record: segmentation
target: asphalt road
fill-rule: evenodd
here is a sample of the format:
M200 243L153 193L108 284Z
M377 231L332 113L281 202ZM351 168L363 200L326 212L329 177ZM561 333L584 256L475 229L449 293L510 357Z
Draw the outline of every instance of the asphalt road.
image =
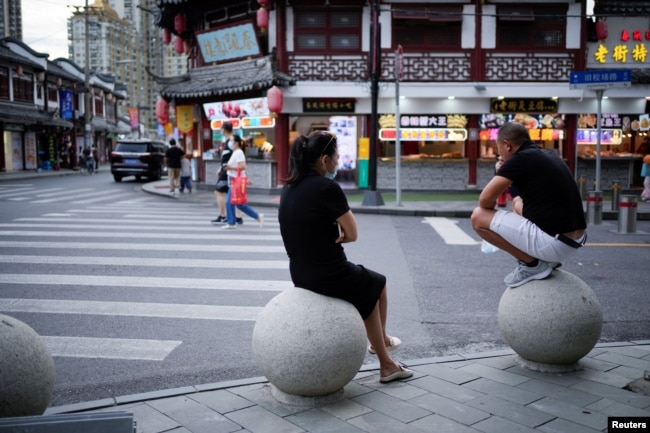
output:
M145 194L137 181L114 183L107 171L91 177L74 176L0 183L0 314L8 314L34 327L54 353L57 377L51 406L143 392L261 375L252 358L251 341L255 315L278 291L291 285L274 209L257 209L266 215L267 224L261 229L249 218L239 230L224 232L209 223L216 211L213 203L186 203ZM502 279L514 266L514 260L504 253L482 254L467 219L431 220L421 217L357 215L360 232L359 241L345 246L350 260L387 274L389 291L389 332L405 342L395 358L403 360L507 348L498 327L496 314L503 287ZM562 267L590 284L603 308L605 322L600 341L620 341L650 338L648 287L650 255L650 222L638 221L636 234L617 234L615 221L589 227L589 244ZM375 363L375 358L367 355L365 363Z

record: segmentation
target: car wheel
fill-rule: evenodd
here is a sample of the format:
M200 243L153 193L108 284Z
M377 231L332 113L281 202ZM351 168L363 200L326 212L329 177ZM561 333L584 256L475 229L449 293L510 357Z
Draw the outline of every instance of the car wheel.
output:
M116 182L121 182L122 178L122 176L115 174L116 175L113 175L115 183Z
M162 168L159 166L153 174L152 178L153 180L157 180L161 179L162 175Z

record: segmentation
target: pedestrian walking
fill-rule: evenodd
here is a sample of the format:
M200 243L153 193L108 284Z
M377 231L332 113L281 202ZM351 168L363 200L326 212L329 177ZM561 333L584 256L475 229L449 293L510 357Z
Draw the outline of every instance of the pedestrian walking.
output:
M237 175L237 171L240 170L241 174L245 176L246 160L244 152L245 148L245 144L239 135L233 135L229 143L232 147L232 153L225 167L229 180L229 185L232 185L232 179ZM232 229L236 228L236 209L240 209L243 213L256 220L261 228L263 225L264 215L255 211L253 208L246 204L240 205L235 205L231 203L232 188L228 189L226 204L227 223L222 229Z
M180 192L183 193L186 188L190 194L192 193L191 172L191 155L187 154L181 161L180 180Z
M540 148L531 141L526 127L516 122L508 122L499 129L496 140L498 152L505 162L480 194L478 207L471 214L471 223L478 235L489 243L509 253L518 260L515 270L505 277L504 282L509 287L517 287L529 281L543 279L586 242L586 224L582 202L577 185L567 165L553 150ZM496 210L495 205L501 192L512 185L516 188L518 196L513 199L512 211Z
M166 152L164 161L168 169L168 173L170 188L170 193L174 194L176 189L180 187L180 181L181 161L184 156L184 150L176 146L176 140L172 138L169 142L170 147Z
M235 143L232 143L233 127L231 122L226 121L222 123L221 132L224 138L220 148L220 167L216 174L217 178L217 182L215 186L215 197L219 213L218 217L210 222L214 224L223 224L227 223L227 216L226 205L228 194L229 186L227 170L225 168L232 153L232 149ZM236 208L235 215L236 224L243 224L242 212Z
M368 351L378 356L380 367L380 382L384 383L411 377L413 373L395 362L388 353L400 347L401 342L398 338L389 336L386 332L388 302L385 276L347 260L342 244L356 241L358 233L356 221L341 187L333 180L336 174L339 156L336 137L326 132L317 131L307 136L299 136L290 147L289 176L282 190L278 217L282 239L290 261L290 275L295 286L324 295L342 299L351 303L356 307L363 320L369 342Z

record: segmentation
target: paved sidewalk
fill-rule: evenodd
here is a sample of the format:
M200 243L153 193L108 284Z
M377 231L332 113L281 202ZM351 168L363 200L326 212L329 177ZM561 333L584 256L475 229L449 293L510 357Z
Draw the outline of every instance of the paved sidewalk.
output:
M343 399L320 407L294 406L280 403L271 396L269 383L262 377L245 380L199 385L65 406L48 408L46 414L122 411L134 414L138 433L188 433L244 432L257 433L340 432L415 433L419 432L452 433L530 433L535 432L558 433L593 433L606 431L608 417L650 417L649 382L641 378L650 370L650 341L599 344L581 361L584 370L562 374L536 373L515 365L516 356L511 350L408 361L403 363L416 372L411 379L384 385L379 383L377 366L366 366L344 389ZM641 393L623 389L632 381L641 382Z

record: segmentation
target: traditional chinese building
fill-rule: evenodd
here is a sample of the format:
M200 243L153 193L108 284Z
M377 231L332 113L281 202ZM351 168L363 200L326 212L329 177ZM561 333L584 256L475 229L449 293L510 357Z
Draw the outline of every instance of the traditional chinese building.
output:
M643 53L649 31L646 2L634 2L635 11L626 10L631 2L598 0L595 15L607 19L609 37L591 42L597 26L592 16L587 16L585 0L532 1L480 0L433 1L293 0L267 0L234 2L197 0L158 0L163 38L190 57L190 73L180 77L158 77L162 98L191 116L192 129L186 133L188 149L207 160L220 137L217 129L225 119L235 120L237 130L255 144L248 160L272 161L261 172L259 185L277 187L286 174L288 147L294 136L325 128L338 136L341 158L339 181L347 187L367 187L369 174L375 172L378 189L395 189L395 157L402 161L401 184L404 189L458 189L482 187L493 174L496 130L506 121L518 121L527 126L533 141L562 155L577 176L594 179L593 149L600 140L604 157L602 183L606 188L615 180L627 187L639 181L633 175L636 149L645 136L646 96L650 96L647 74L648 61ZM570 83L571 73L611 68L630 69L629 81L607 86L601 101L602 136L595 137L598 100L590 87ZM283 89L282 111L274 118L264 96L273 85ZM203 180L210 182L210 169L205 168ZM623 42L623 30L627 30L628 40Z

